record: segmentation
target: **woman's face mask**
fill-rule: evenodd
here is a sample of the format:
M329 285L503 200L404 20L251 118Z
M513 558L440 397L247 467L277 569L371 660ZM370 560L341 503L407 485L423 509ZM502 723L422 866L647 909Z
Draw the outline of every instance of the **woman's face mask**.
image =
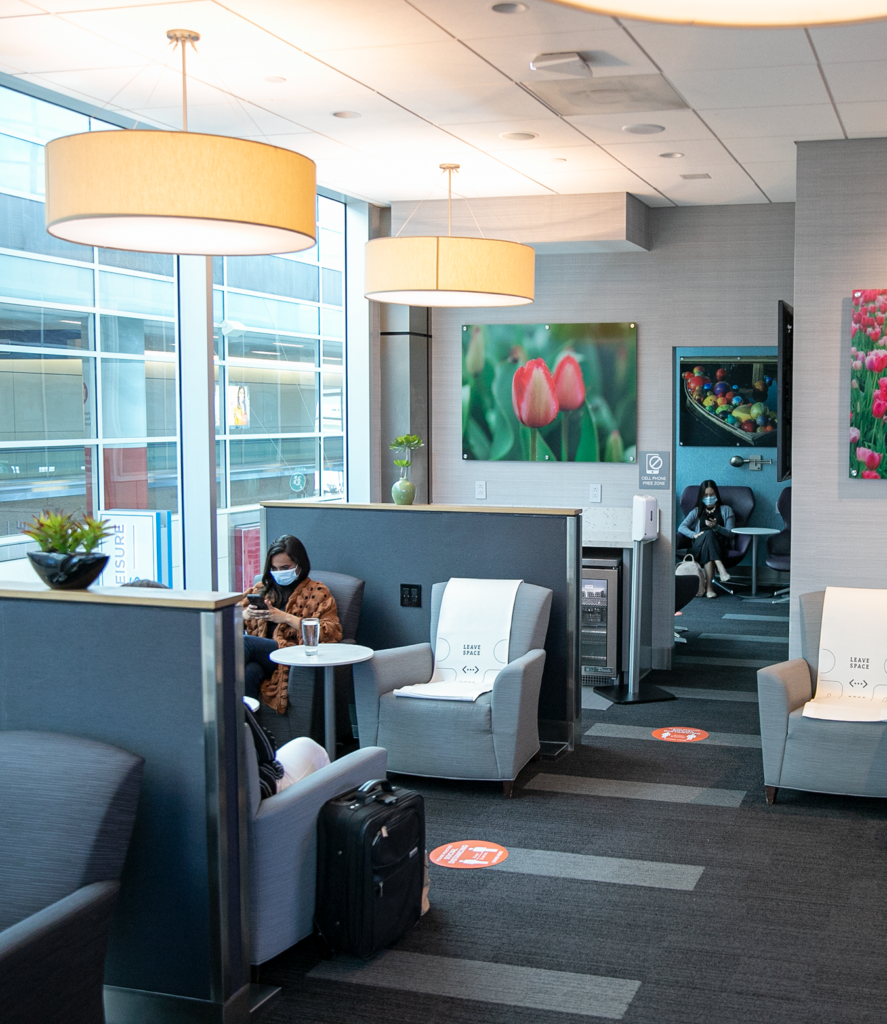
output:
M271 570L271 576L278 585L287 586L295 582L297 575L297 569Z
M709 496L703 496L703 504L707 507L712 507L717 504L717 497L713 495Z

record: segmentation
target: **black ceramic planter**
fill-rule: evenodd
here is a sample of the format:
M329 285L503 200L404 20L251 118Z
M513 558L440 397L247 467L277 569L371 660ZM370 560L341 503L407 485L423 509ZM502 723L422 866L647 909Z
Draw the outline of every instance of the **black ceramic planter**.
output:
M28 557L40 578L50 587L56 589L86 589L102 573L109 556L103 553L88 553L64 554L53 552L39 552L28 552Z

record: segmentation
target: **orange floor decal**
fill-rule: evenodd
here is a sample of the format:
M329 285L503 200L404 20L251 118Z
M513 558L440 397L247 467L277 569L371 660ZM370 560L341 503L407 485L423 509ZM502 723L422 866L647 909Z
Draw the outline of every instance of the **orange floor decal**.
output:
M437 865L450 868L468 869L489 867L500 863L508 857L508 850L501 846L491 842L472 840L466 840L442 845L431 852L430 857L431 862Z
M703 730L685 727L668 727L658 729L652 732L653 737L664 741L681 743L696 742L708 738L709 733Z

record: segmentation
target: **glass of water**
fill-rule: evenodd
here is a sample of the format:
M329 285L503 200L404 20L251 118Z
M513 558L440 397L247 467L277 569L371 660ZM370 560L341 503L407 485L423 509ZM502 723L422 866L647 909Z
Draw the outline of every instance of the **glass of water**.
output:
M301 624L302 641L306 651L306 655L311 656L317 655L319 642L320 630L320 620L317 618L303 618Z

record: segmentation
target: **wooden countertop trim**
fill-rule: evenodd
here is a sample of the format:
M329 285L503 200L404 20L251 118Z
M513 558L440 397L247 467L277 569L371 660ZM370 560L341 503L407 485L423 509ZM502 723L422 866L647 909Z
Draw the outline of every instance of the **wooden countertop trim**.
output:
M110 587L94 587L87 590L57 590L46 587L42 583L20 582L5 582L0 579L0 598L143 606L206 611L215 611L237 603L242 599L242 594L223 592L186 591L164 590L156 588Z
M338 503L327 502L313 503L294 501L266 501L260 503L263 507L276 508L280 507L289 508L366 510L400 512L439 512L484 513L523 515L539 515L575 517L582 514L582 509L521 507L509 506L491 506L487 507L439 504L417 505L401 505L382 503L372 504Z

